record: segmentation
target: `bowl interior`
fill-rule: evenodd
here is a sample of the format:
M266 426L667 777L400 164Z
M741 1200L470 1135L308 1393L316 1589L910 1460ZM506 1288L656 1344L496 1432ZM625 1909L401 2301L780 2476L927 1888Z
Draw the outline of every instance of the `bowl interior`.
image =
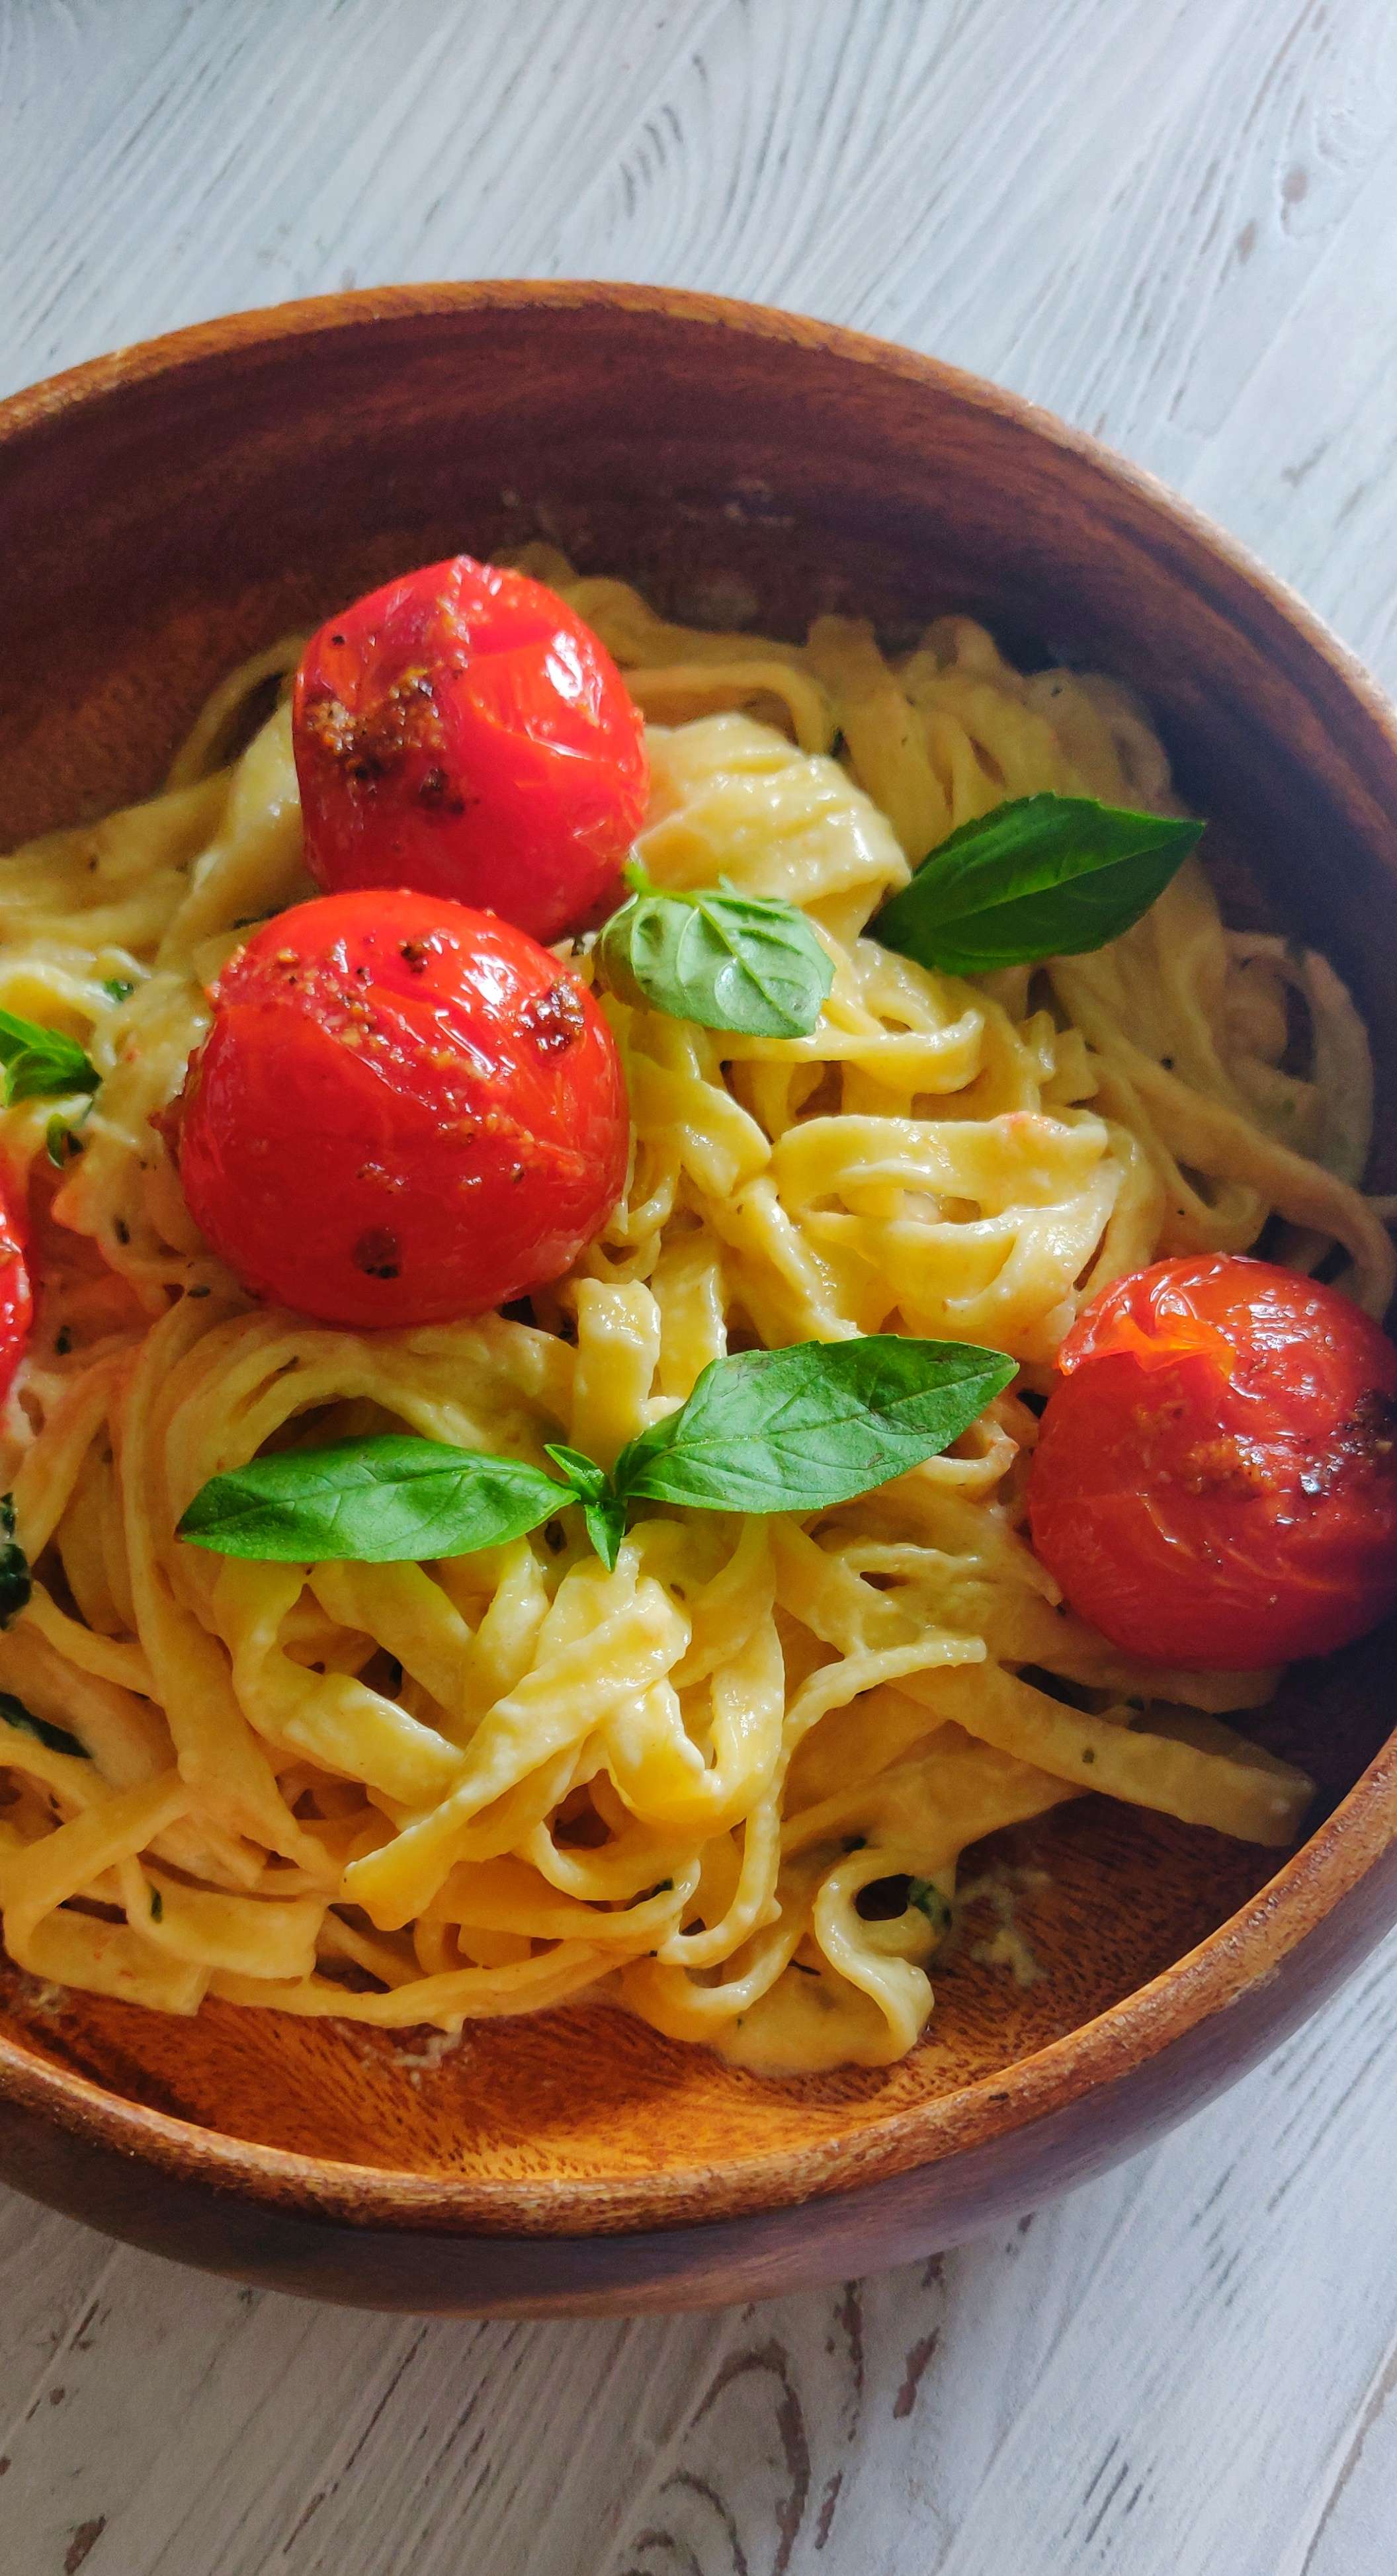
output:
M485 289L355 298L227 326L100 365L1 416L0 621L17 640L0 694L0 845L148 792L205 691L242 655L414 562L551 536L586 568L624 574L675 614L730 622L737 601L760 623L795 635L824 607L854 608L895 633L952 606L981 615L1021 660L1078 659L1134 681L1160 723L1186 794L1214 818L1232 898L1312 933L1356 984L1376 1037L1386 1126L1396 1097L1397 766L1383 721L1346 668L1276 594L1170 511L1142 479L1105 470L1054 425L918 362L781 318L615 291ZM1268 1854L1089 1796L1000 1842L1048 1874L1021 1902L1021 1919L1045 1974L1025 1988L965 1953L941 1976L929 2038L902 2066L776 2085L733 2071L602 2006L473 2028L439 2066L418 2040L210 2005L190 2024L91 1998L42 1996L0 1971L0 2035L120 2096L240 2140L499 2191L651 2178L726 2172L827 2149L858 2162L898 2116L1003 2070L1115 2004L1222 1925L1272 1874ZM1293 1677L1258 1732L1318 1774L1324 1814L1351 1786L1385 1735L1382 1643Z

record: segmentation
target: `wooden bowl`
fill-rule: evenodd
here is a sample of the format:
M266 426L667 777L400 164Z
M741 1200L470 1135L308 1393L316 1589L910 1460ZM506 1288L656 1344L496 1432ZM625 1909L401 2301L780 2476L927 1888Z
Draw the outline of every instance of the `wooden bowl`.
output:
M0 714L0 844L148 792L205 691L241 655L403 568L465 546L482 555L541 531L689 616L739 580L767 622L797 635L815 610L850 603L896 628L952 605L980 613L1020 653L1084 658L1137 684L1161 724L1188 795L1258 862L1278 914L1311 932L1355 983L1377 1038L1387 1103L1397 1090L1397 735L1365 678L1297 602L1161 490L1042 413L955 372L882 344L770 311L630 287L486 284L345 295L221 321L83 367L1 408L0 601L9 637ZM718 2303L890 2264L1000 2221L1129 2153L1247 2067L1316 2007L1397 1916L1397 1756L1384 1743L1391 1640L1294 1676L1267 1732L1320 1777L1319 1829L1275 1874L1267 1854L1094 1798L1061 1809L1027 1838L1052 1873L1026 1924L1049 1974L1026 1990L969 1961L942 1976L929 2039L901 2066L777 2084L727 2069L604 2006L476 2027L438 2069L378 2033L209 2004L192 2023L81 1996L41 1998L11 1973L0 1991L0 2172L26 2192L142 2245L249 2279L371 2306L480 2312L619 2310Z

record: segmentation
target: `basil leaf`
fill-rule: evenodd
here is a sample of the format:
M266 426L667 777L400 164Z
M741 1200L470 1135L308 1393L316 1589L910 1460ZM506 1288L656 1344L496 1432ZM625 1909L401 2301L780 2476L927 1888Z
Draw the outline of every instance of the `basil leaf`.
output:
M28 1097L86 1091L95 1093L101 1079L82 1048L70 1036L0 1009L0 1063L4 1068L4 1106L9 1106Z
M907 886L894 895L869 924L869 936L924 965L961 975L1098 949L1134 924L1162 892L1205 827L1198 821L1109 807L1094 800L1042 793L1002 805L956 831L923 862Z
M219 1554L278 1562L362 1561L376 1563L429 1560L504 1543L528 1532L576 1498L572 1491L523 1461L485 1455L414 1435L384 1434L261 1457L204 1485L177 1526L179 1536Z
M0 1690L0 1721L34 1738L51 1751L75 1758L90 1759L87 1749L76 1736L36 1716L17 1697Z
M976 1346L878 1335L830 1344L807 1343L775 1351L754 1350L708 1364L684 1405L628 1443L617 1463L613 1482L622 1498L662 1500L692 1507L760 1512L807 1512L850 1499L893 1478L944 1449L1014 1377L1017 1363L1004 1354Z
M135 990L134 980L123 978L103 979L103 989L115 1007L125 1002Z
M727 886L720 891L662 892L646 884L605 925L594 952L605 981L622 999L642 1003L709 1028L753 1036L790 1038L808 1034L816 1025L833 980L832 962L811 925L795 907L778 900L746 896Z
M32 1580L28 1558L14 1536L16 1523L13 1497L8 1493L0 1498L0 1631L28 1605L32 1591Z

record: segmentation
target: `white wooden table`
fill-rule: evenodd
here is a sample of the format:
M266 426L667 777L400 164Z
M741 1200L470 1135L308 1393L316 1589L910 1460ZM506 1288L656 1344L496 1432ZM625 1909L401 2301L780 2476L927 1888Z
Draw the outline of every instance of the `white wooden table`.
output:
M351 284L479 274L590 275L685 283L806 309L932 349L1034 395L1163 473L1289 575L1397 688L1397 11L1392 0L0 0L0 370L6 390L93 353L218 311ZM1397 1945L1284 2053L1168 2143L998 2240L859 2286L711 2318L617 2324L417 2324L342 2313L204 2281L0 2196L0 2568L14 2576L621 2576L1389 2576L1397 2562L1397 2268L1392 2191Z

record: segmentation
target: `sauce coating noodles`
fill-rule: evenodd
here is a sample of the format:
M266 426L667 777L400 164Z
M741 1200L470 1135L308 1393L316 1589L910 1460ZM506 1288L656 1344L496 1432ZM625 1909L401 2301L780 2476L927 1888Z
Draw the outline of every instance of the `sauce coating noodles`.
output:
M860 935L879 903L952 828L1040 788L1168 808L1165 755L1134 701L1106 679L1012 670L982 627L943 618L895 665L858 620L822 617L804 646L667 625L632 591L535 546L522 559L601 633L649 723L654 799L639 853L657 885L732 884L801 905L830 946L834 990L809 1038L749 1040L606 999L629 1082L635 1139L628 1190L599 1240L533 1313L369 1336L254 1304L198 1239L156 1127L208 1023L207 988L248 922L307 896L286 703L228 760L250 693L295 666L298 639L252 661L215 695L155 800L0 860L0 1005L72 1031L104 1079L56 1187L40 1250L40 1319L6 1419L19 1537L36 1570L32 1602L0 1637L0 1682L49 1732L1 1728L0 1891L8 1951L33 1976L188 2013L205 1997L399 2027L551 2006L600 1984L661 2030L773 2073L892 2061L914 2045L933 2003L928 1966L950 1923L959 1854L982 1836L1091 1788L1269 1845L1294 1837L1310 1784L1222 1722L1267 1697L1275 1675L1171 1673L1133 1664L1063 1610L1024 1533L1021 1474L1056 1349L1086 1296L1168 1251L1245 1249L1279 1219L1284 1257L1304 1268L1341 1249L1349 1293L1380 1315L1393 1286L1390 1239L1360 1190L1372 1085L1363 1027L1331 968L1270 938L1228 933L1196 859L1133 931L1097 954L964 982L924 970ZM1024 1374L950 1452L858 1500L804 1520L647 1510L609 1571L559 1522L507 1547L436 1564L291 1566L214 1558L175 1539L176 1520L203 1482L289 1432L326 1440L396 1427L545 1465L549 1439L607 1461L728 1349L898 1329L1007 1349ZM51 1100L8 1109L0 1144L17 1171L43 1165ZM1287 1069L1294 1013L1309 1020L1310 1072Z

